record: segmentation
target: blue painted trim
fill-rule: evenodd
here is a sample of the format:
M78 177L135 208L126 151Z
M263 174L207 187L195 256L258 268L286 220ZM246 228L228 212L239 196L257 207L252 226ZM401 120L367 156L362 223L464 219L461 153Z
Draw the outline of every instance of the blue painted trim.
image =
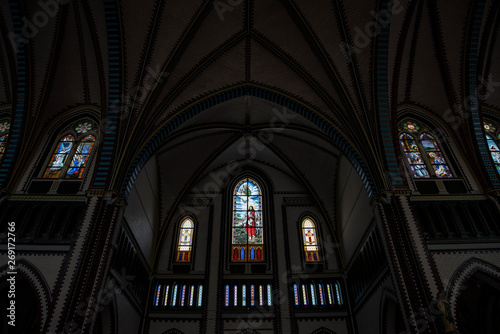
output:
M357 152L343 136L331 125L320 116L301 104L279 94L265 89L248 85L244 85L209 97L201 101L190 107L176 116L156 133L145 146L131 166L122 186L121 194L127 198L140 171L165 139L178 127L186 121L203 111L208 109L218 104L229 100L247 95L261 98L281 105L297 113L310 121L320 128L339 148L352 164L360 176L368 193L369 197L373 197L377 192L372 178L366 166Z
M465 86L469 100L469 105L473 129L476 139L482 161L490 181L493 186L500 186L499 176L492 161L483 130L483 125L481 121L481 114L479 108L477 94L477 84L479 53L480 32L485 6L485 1L479 1L475 3L473 11L474 13L470 23L467 49L466 76Z
M27 43L17 43L16 64L16 71L15 75L16 87L13 87L13 94L16 98L11 113L11 127L9 133L9 138L6 146L4 158L0 167L0 187L6 187L17 157L21 145L22 131L25 119L27 101L26 94L28 87L27 69L28 65L26 58L27 50ZM18 36L23 36L22 28L24 23L21 20L19 4L15 1L9 1L9 5L13 22L14 33Z
M104 2L108 45L109 75L109 89L110 93L108 98L106 112L106 118L109 126L103 135L102 142L103 143L97 164L96 169L98 177L94 177L92 184L95 187L106 187L110 183L112 171L109 160L113 160L116 154L118 119L117 115L121 112L122 88L122 56L120 51L122 48L118 26L119 26L119 12L118 5L116 0L105 0Z
M391 124L393 121L389 104L388 71L388 37L390 30L390 24L392 17L392 12L389 10L386 12L387 16L385 19L389 22L383 25L379 25L380 30L375 39L375 62L376 72L374 85L376 92L375 98L377 113L379 120L380 133L385 161L385 165L388 171L392 186L403 186L404 182L402 178L395 149L392 135L393 131ZM391 9L392 5L392 1L380 1L380 9Z

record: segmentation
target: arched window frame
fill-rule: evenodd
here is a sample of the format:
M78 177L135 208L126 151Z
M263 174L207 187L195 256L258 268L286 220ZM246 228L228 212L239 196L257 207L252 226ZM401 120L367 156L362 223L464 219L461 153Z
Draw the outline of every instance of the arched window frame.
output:
M442 149L442 143L437 139L435 134L427 128L423 128L416 122L407 120L403 123L398 136L398 140L403 159L408 167L413 179L449 179L457 176L450 165L450 161L446 156ZM409 141L413 143L410 146L408 143Z
M87 172L94 154L97 137L96 132L92 128L92 123L88 121L79 121L73 126L74 130L64 132L62 135L58 136L56 141L51 150L47 160L44 165L40 177L46 179L63 179L67 180L74 179L81 180ZM61 167L56 172L49 170L53 166L53 162L57 155L62 155L58 151L60 146L64 139L69 137L70 135L73 140L67 140L73 142L68 151L64 153L65 157ZM72 177L72 175L77 175L77 177Z
M175 256L175 263L192 263L193 252L194 246L195 228L196 224L192 216L185 216L180 220L177 231L176 249ZM182 233L190 233L190 240L182 240L187 235ZM185 225L191 222L191 226Z
M0 122L0 162L2 161L4 156L8 141L10 125L10 122L7 120L3 120L1 121Z
M495 122L487 120L483 122L484 133L485 131L485 137L489 152L496 170L499 175L500 173L500 131Z
M303 247L304 261L307 263L317 262L321 262L322 260L320 253L319 237L318 226L316 219L309 215L305 215L300 221L300 236ZM304 226L309 222L312 223L313 227L308 227Z
M231 196L230 241L231 246L229 255L231 263L260 263L265 262L266 258L265 253L265 246L266 238L265 234L266 226L266 222L264 218L264 194L261 180L250 175L238 178L231 190ZM239 192L245 183L249 185L248 181L255 186L257 193L253 190L247 195L240 194ZM258 200L258 205L249 205L246 201L246 209L243 209L239 203L238 197L246 197L247 201L252 197L251 202ZM241 233L242 228L246 239L246 243L241 240L237 240L242 238ZM245 211L244 218L245 222L238 221L238 217L242 216ZM248 217L254 217L253 223L248 223ZM258 206L258 210L250 209L255 206ZM249 231L253 231L253 235L249 237ZM257 239L252 241L252 237ZM253 259L252 256L252 248L253 250ZM253 211L253 216L250 212Z

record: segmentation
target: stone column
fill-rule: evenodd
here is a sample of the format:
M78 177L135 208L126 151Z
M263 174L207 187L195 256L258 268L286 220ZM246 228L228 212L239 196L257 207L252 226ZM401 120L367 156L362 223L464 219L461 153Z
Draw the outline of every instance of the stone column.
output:
M44 333L90 333L97 315L116 291L116 287L105 287L104 284L110 261L114 235L123 214L122 199L114 193L106 193L101 190L89 192L89 198L83 218L78 222L74 222L79 224L74 240L61 268L56 284L53 301L49 310L48 320L44 327Z
M434 322L436 316L433 302L441 285L435 264L427 247L420 224L415 218L410 202L409 192L394 192L394 194L388 194L377 202L375 206L375 215L383 237L385 250L389 257L389 266L398 297L405 323L409 329L409 333L439 333Z

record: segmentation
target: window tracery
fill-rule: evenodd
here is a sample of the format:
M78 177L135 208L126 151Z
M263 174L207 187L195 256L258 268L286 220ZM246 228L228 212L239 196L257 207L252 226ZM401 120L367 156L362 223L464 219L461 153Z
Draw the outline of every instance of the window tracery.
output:
M249 178L243 178L235 187L233 194L232 242L231 255L231 262L260 262L264 261L264 247L263 228L262 205L262 194L261 189L257 182Z
M44 178L56 178L81 179L86 168L96 140L94 135L86 133L92 129L91 123L85 122L83 123L79 123L74 129L77 135L75 137L74 133L63 135L56 146L42 176Z
M487 143L488 149L489 149L492 160L497 171L500 175L500 133L494 123L490 122L484 122L483 125L486 135L485 135Z
M399 139L403 155L409 165L413 178L452 178L453 174L445 158L435 137L428 130L422 130L418 123L406 120L403 124Z
M181 225L180 223L177 251L176 262L191 262L193 242L193 237L194 225L193 221L189 216L182 221Z
M319 248L317 238L316 224L312 219L308 217L303 220L302 225L302 232L304 248L305 256L305 262L315 262L320 260L319 253Z

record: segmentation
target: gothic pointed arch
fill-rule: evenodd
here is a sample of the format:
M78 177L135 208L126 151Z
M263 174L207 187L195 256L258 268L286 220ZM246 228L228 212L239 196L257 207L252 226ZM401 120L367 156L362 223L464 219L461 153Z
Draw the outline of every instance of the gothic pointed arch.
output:
M293 112L302 116L320 128L323 133L336 145L339 147L361 178L369 197L373 197L378 192L376 182L367 165L355 147L332 125L310 108L282 94L260 87L252 85L244 85L236 88L231 88L204 98L184 109L169 121L163 124L137 154L135 159L130 165L123 180L121 190L121 194L128 197L135 181L141 170L157 149L179 126L196 115L218 104L243 96L252 96L270 101L279 104Z
M500 311L500 268L480 259L472 258L465 262L455 273L450 284L450 288L442 298L448 301L451 309L451 320L456 326L458 331L466 333L473 332L492 334L496 333L500 325L500 320L497 316Z
M318 233L318 227L315 219L310 216L307 216L302 219L301 226L301 231L302 239L304 250L304 257L306 262L317 262L321 260L320 255L320 249Z
M81 179L88 166L90 158L93 152L93 148L96 141L96 136L93 130L93 123L86 121L75 123L73 129L61 135L56 143L51 155L46 164L46 166L41 175L42 178L55 179L61 178L70 179Z
M445 291L444 298L448 300L451 306L453 315L456 319L456 305L462 291L467 288L468 281L475 273L481 272L486 275L490 276L496 280L500 280L500 268L490 263L476 257L472 257L463 263L454 273L447 287L445 287Z
M245 176L240 179L235 186L232 195L231 243L231 262L263 262L265 258L264 243L265 245L264 226L264 219L263 212L264 208L263 201L263 194L261 184L250 176Z
M161 334L184 334L183 332L177 329L170 329L166 331Z
M437 178L452 178L454 175L437 139L430 129L427 129L417 122L408 119L403 121L400 130L399 139L400 145L405 162L409 168L410 174L414 179Z
M15 275L16 283L16 329L22 328L29 331L41 331L41 327L47 319L49 305L52 299L49 287L42 273L30 262L24 259L16 260L15 266L17 274ZM2 297L7 295L9 281L6 280L12 276L9 272L13 271L6 264L0 268L0 282L4 282L0 286L0 291L2 291Z
M178 232L177 246L176 253L176 262L182 262L187 263L191 262L192 258L192 252L194 244L194 234L195 224L193 218L189 216L184 217L179 225Z
M405 322L396 296L393 291L384 288L380 302L380 318L379 323L380 329L380 333L399 333L405 330Z

